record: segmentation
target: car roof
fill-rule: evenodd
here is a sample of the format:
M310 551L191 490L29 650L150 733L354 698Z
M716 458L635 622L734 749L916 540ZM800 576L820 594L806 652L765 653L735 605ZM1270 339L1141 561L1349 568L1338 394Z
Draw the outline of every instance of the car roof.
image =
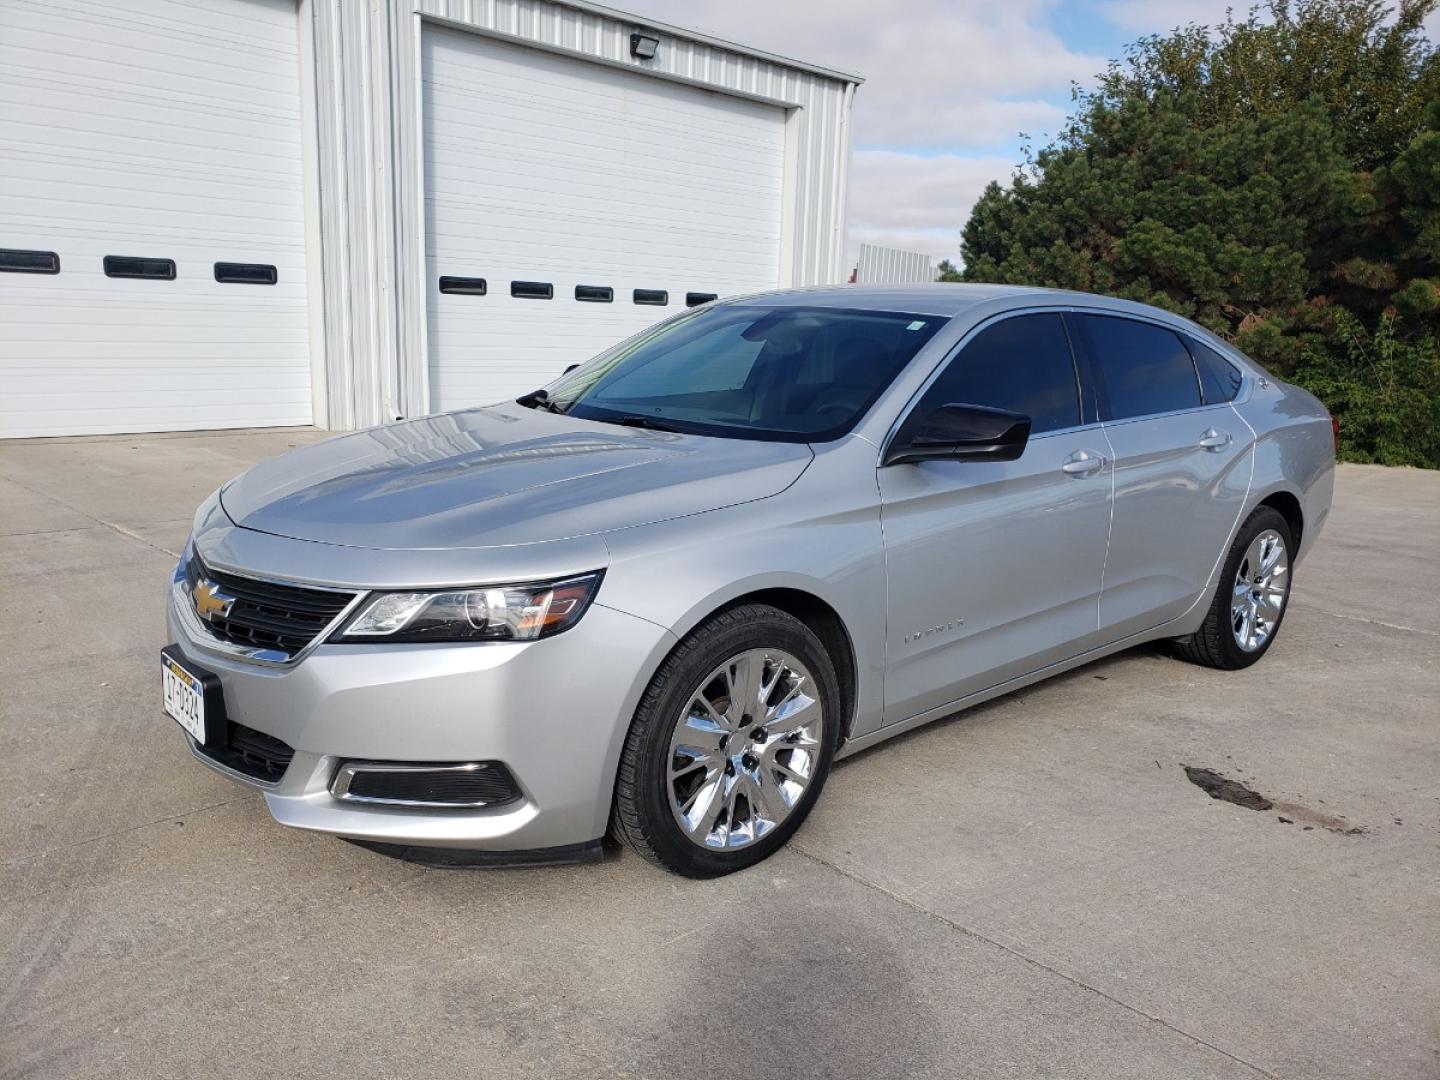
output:
M1046 303L1108 309L1121 313L1144 314L1173 324L1186 321L1160 309L1126 300L1067 290L995 284L922 283L899 285L869 285L845 284L783 290L735 297L723 302L770 306L814 306L911 313L954 317L980 305L988 305L991 311Z

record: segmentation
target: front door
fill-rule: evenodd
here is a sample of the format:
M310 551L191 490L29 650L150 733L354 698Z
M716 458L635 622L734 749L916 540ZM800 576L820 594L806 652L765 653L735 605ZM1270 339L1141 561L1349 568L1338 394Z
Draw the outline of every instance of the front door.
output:
M956 402L1009 409L1032 417L1032 437L1020 459L1009 462L928 461L880 468L879 478L889 588L884 724L896 723L1083 651L1096 642L1098 605L1111 513L1111 471L1105 435L1082 401L1064 318L1056 312L1010 316L985 326L952 357L915 407L924 411Z

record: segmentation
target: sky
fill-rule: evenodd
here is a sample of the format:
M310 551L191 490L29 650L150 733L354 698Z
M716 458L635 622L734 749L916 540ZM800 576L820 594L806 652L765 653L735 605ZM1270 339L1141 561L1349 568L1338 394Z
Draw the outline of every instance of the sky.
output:
M848 266L863 241L959 261L959 234L973 203L990 180L1006 182L1022 158L1022 131L1038 149L1058 130L1070 110L1072 83L1087 87L1130 40L1192 22L1208 26L1223 20L1228 7L1249 10L1246 0L922 0L616 0L628 11L866 78L856 95L848 222ZM1431 20L1431 39L1440 31L1440 16Z

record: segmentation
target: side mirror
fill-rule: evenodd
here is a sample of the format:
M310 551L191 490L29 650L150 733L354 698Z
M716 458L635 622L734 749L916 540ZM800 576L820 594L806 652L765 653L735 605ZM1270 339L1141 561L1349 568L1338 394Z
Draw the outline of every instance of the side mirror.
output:
M947 404L926 413L912 415L901 428L889 447L882 464L886 466L930 460L1010 461L1020 458L1027 443L1032 421L1028 416L1005 410L966 404Z

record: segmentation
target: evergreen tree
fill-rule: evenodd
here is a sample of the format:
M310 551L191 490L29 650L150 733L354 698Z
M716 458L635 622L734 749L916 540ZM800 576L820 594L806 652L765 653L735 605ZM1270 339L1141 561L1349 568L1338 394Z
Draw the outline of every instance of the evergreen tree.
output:
M1352 457L1440 466L1440 164L1440 55L1422 35L1422 22L1440 0L1403 0L1396 11L1377 0L1272 0L1268 8L1211 29L1196 26L1142 39L1103 75L1094 93L1077 94L1077 109L1060 138L1031 157L1009 186L989 184L963 230L964 280L1051 285L1131 298L1174 310L1228 337L1277 373L1314 389L1343 420Z

